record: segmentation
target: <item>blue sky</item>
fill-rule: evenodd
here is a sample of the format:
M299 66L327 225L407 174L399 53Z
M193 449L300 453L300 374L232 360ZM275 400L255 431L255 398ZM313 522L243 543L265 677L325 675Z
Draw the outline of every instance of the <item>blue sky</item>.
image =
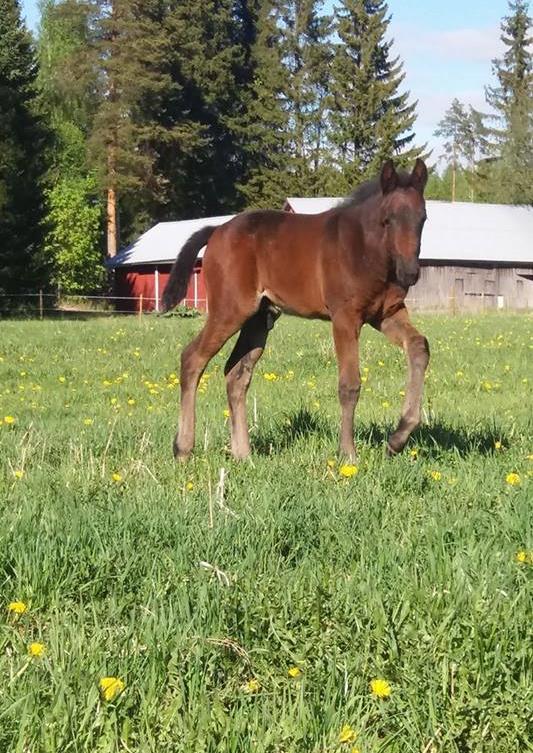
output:
M507 0L449 0L445 2L432 0L389 0L389 9L392 16L390 32L395 41L395 51L403 59L406 76L404 86L418 102L415 130L418 143L428 142L434 150L432 162L440 152L440 142L432 136L433 131L454 97L482 110L486 108L484 100L484 85L491 83L491 60L502 53L499 28L502 17L508 13ZM37 0L21 0L28 25L35 30L38 23ZM325 4L332 6L331 0Z

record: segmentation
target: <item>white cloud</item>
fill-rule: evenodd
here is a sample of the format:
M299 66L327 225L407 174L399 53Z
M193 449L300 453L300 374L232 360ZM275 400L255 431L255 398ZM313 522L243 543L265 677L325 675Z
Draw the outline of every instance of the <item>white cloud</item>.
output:
M489 62L494 58L500 56L503 50L503 44L500 38L500 30L498 26L475 28L459 28L441 31L435 31L398 23L393 29L396 44L398 49L408 57L418 53L426 53L431 56L427 63L436 57L451 61Z

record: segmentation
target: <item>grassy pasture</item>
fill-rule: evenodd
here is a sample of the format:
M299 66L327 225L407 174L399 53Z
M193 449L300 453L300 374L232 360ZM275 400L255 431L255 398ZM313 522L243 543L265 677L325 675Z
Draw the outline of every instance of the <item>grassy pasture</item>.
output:
M211 363L199 389L197 452L189 465L175 465L170 452L178 405L178 351L201 326L201 320L121 319L0 323L0 753L147 753L356 753L464 753L514 753L532 750L527 723L533 703L531 660L532 494L531 317L504 315L473 318L419 317L418 323L431 342L432 360L426 383L425 422L401 457L386 461L383 438L398 417L405 374L402 354L371 330L364 330L361 364L364 383L357 414L358 473L344 479L336 453L337 424L336 367L328 325L283 318L276 326L248 394L254 450L253 460L237 465L227 455L228 432L222 368L230 346ZM106 702L98 686L103 677L121 678L123 690ZM390 684L390 698L375 697L368 684L377 677ZM28 654L31 642L44 645L41 657ZM20 601L28 608L18 615L8 604Z

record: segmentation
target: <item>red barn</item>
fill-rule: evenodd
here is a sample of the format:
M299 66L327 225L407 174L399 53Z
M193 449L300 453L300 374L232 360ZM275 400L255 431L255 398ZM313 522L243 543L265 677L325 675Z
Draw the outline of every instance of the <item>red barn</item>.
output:
M115 270L114 290L118 310L137 311L142 307L143 311L159 311L161 298L173 264L179 251L192 234L206 225L220 225L231 219L232 215L172 222L159 223L139 237L136 241L106 262L107 267ZM186 305L205 311L207 306L205 286L202 270L202 259L205 248L200 251L184 302Z

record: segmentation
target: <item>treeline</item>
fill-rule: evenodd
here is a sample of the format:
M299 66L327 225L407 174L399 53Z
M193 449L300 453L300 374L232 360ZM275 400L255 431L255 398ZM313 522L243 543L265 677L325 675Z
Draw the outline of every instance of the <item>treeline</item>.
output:
M279 207L287 195L344 195L360 181L377 172L384 159L393 155L401 165L424 153L425 146L414 141L415 106L405 85L402 63L391 51L390 15L385 0L338 0L331 14L316 0L44 0L38 38L34 42L21 22L19 0L0 0L0 292L13 292L47 282L67 292L89 292L105 284L102 260L157 221L229 213L253 206ZM490 137L496 163L503 164L506 137ZM505 77L517 64L506 56L497 75L507 97ZM521 75L531 102L531 57ZM511 13L525 12L529 23L524 2L511 3ZM442 189L435 174L432 190ZM454 168L456 174L463 164L458 156Z
M494 86L487 86L484 91L489 113L483 113L455 99L438 125L435 135L443 138L446 167L442 175L433 174L428 185L428 197L441 199L521 204L533 204L533 71L531 49L533 39L530 34L531 22L527 0L510 0L509 15L503 18L501 26L501 38L505 50L502 58L493 60Z

